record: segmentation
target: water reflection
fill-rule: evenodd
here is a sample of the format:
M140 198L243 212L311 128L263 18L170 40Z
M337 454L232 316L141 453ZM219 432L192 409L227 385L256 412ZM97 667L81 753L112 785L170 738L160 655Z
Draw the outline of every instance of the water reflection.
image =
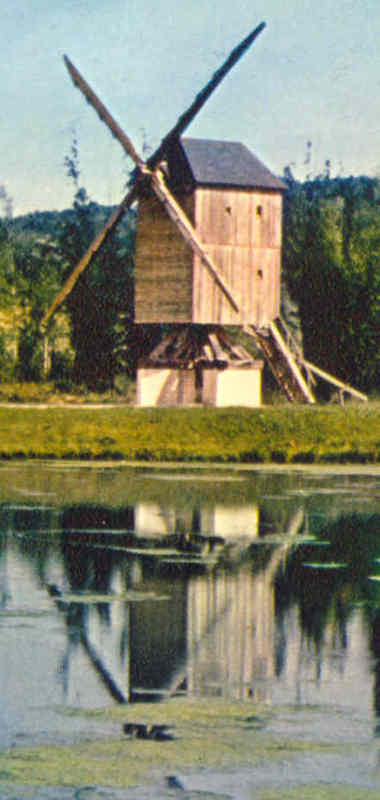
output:
M0 510L0 621L3 631L3 648L23 641L23 653L29 660L29 676L21 659L13 664L14 674L9 686L9 704L17 707L16 692L29 696L33 689L47 702L89 707L115 702L158 701L166 696L216 696L244 701L306 705L330 703L357 710L369 709L380 719L380 579L380 515L376 507L377 479L342 479L337 490L322 477L310 480L278 475L264 481L260 474L219 481L160 480L158 475L140 479L138 490L133 480L124 492L124 503L53 503L56 495L48 481L49 503L38 503L38 493L27 501L3 500ZM10 671L5 652L2 669ZM42 654L31 664L39 646Z

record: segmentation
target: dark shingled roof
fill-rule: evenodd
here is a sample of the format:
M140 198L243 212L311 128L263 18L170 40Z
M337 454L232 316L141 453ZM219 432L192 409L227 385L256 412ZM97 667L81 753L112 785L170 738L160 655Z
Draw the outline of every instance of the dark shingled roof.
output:
M195 182L199 184L237 186L247 188L254 188L278 190L286 190L286 185L278 178L270 172L268 168L253 155L247 147L240 143L234 142L184 138L181 143Z

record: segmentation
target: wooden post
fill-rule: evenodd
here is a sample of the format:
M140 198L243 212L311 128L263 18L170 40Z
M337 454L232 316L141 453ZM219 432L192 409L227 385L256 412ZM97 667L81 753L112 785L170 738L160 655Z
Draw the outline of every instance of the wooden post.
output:
M49 338L47 333L45 332L43 336L43 375L46 379L50 370L51 362L50 357Z
M312 372L323 379L327 382L339 388L343 392L350 394L355 397L364 402L368 402L368 396L362 393L341 381L325 371L316 366L307 360L303 360L304 366Z

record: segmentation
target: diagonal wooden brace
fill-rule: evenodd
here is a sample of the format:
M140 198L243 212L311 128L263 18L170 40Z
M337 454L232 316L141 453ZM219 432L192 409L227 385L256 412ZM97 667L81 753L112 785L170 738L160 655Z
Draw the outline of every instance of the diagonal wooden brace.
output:
M224 295L230 305L236 313L240 312L239 304L232 290L223 276L205 251L204 246L184 211L167 188L165 184L163 174L159 168L150 173L151 185L158 198L162 203L166 211L178 228L186 241L199 257L206 268L212 276L215 282ZM148 169L144 168L144 175L149 175Z

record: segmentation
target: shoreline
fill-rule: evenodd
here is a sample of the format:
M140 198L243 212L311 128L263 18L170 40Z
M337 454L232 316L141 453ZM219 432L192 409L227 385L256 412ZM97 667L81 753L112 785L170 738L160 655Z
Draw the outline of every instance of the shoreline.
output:
M212 470L218 473L229 472L238 472L297 473L347 475L380 475L380 463L312 463L279 463L271 462L263 463L211 462L159 461L95 459L35 458L16 458L0 459L0 469L12 466L40 466L82 469L139 469L144 470L148 468L158 472L162 470L177 472L186 472L186 477L193 473L206 472ZM206 480L213 480L209 476Z
M0 406L0 461L32 459L122 463L179 464L188 466L215 464L229 467L239 465L255 466L274 465L292 467L311 465L380 465L380 403L364 406L290 406L247 408L208 408L191 407L139 408L128 406L81 405L59 406L19 404Z

